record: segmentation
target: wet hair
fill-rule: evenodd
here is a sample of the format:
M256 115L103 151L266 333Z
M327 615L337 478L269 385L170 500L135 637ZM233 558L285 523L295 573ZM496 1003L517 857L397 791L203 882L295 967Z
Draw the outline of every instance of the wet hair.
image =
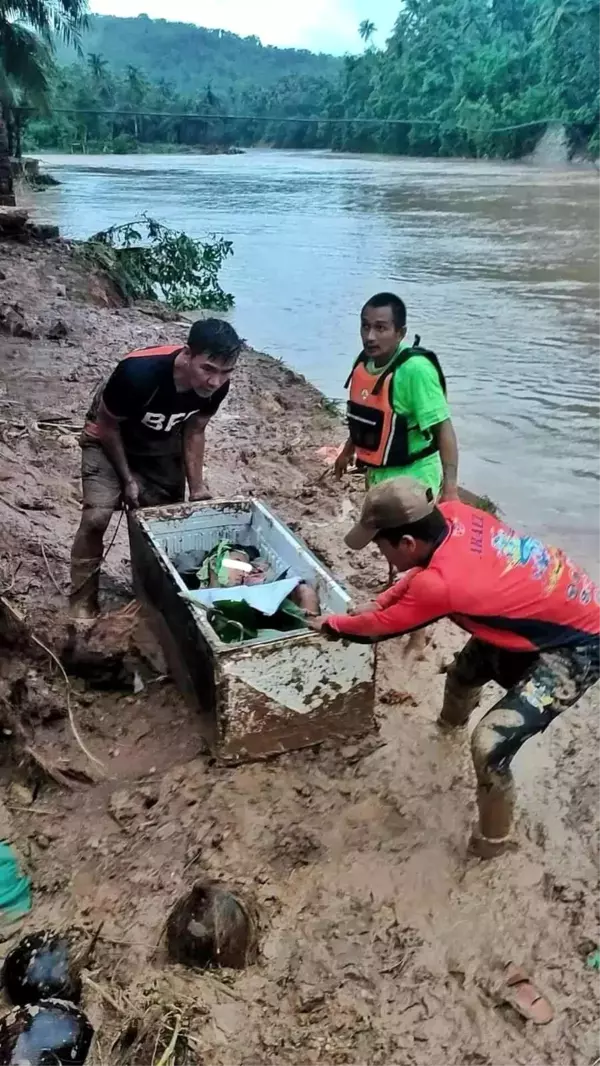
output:
M436 544L442 540L448 529L447 520L439 509L435 508L430 514L410 524L402 526L378 531L375 542L383 538L396 547L404 536L409 536L429 544Z
M393 322L398 331L406 326L407 313L405 303L396 295L389 292L381 292L370 298L364 305L363 310L368 307L377 308L390 307L392 311Z
M191 327L188 338L187 343L192 355L206 354L217 360L228 361L235 359L239 354L243 343L234 328L226 321L215 318L197 320Z

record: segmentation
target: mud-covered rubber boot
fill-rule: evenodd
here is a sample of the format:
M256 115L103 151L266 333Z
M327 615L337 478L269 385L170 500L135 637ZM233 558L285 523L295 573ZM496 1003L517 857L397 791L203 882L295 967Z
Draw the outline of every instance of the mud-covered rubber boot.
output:
M512 774L506 774L506 780L501 783L491 785L479 785L477 791L477 799L479 811L479 822L472 834L469 844L469 852L483 859L489 859L500 855L514 846L511 836L514 818L515 792Z
M96 558L91 559L71 556L71 589L69 599L70 616L75 620L86 621L96 618L99 613L99 581L101 560Z
M449 672L446 678L443 705L437 721L439 726L445 729L451 729L466 726L472 712L478 705L482 690L481 686L467 686L456 680L452 672Z

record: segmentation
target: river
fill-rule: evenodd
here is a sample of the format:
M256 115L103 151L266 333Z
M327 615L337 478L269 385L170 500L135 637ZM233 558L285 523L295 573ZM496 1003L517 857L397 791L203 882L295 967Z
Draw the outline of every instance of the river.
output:
M341 397L346 374L359 348L358 317L361 305L374 291L392 289L404 298L409 310L409 330L440 355L449 383L449 394L461 447L461 481L476 491L489 494L513 522L563 545L581 562L596 565L599 538L598 333L598 178L595 171L492 162L402 159L256 150L237 156L45 156L46 168L63 184L37 196L37 211L60 225L63 235L82 238L110 225L131 220L142 210L197 237L217 233L233 240L235 254L223 270L222 283L237 298L231 321L254 347L281 357L332 397Z

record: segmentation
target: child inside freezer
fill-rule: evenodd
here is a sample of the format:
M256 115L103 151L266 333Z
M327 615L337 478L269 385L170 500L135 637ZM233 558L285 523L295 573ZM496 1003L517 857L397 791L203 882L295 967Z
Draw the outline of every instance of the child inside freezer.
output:
M191 553L179 556L173 563L190 591L185 595L194 602L206 608L208 620L221 640L226 643L241 643L252 640L273 638L287 632L307 629L306 618L310 615L318 615L320 608L318 596L315 590L300 578L289 575L289 568L280 574L273 573L268 561L262 558L256 548L235 544L222 540L200 560Z

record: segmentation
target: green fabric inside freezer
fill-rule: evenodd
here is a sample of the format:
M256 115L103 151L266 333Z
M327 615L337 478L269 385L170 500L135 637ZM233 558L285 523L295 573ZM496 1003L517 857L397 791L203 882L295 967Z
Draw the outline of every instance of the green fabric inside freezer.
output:
M210 608L207 612L207 618L220 640L226 643L242 643L253 640L275 639L285 632L307 630L305 612L288 598L282 604L279 610L269 618L243 602L220 600L218 607Z

